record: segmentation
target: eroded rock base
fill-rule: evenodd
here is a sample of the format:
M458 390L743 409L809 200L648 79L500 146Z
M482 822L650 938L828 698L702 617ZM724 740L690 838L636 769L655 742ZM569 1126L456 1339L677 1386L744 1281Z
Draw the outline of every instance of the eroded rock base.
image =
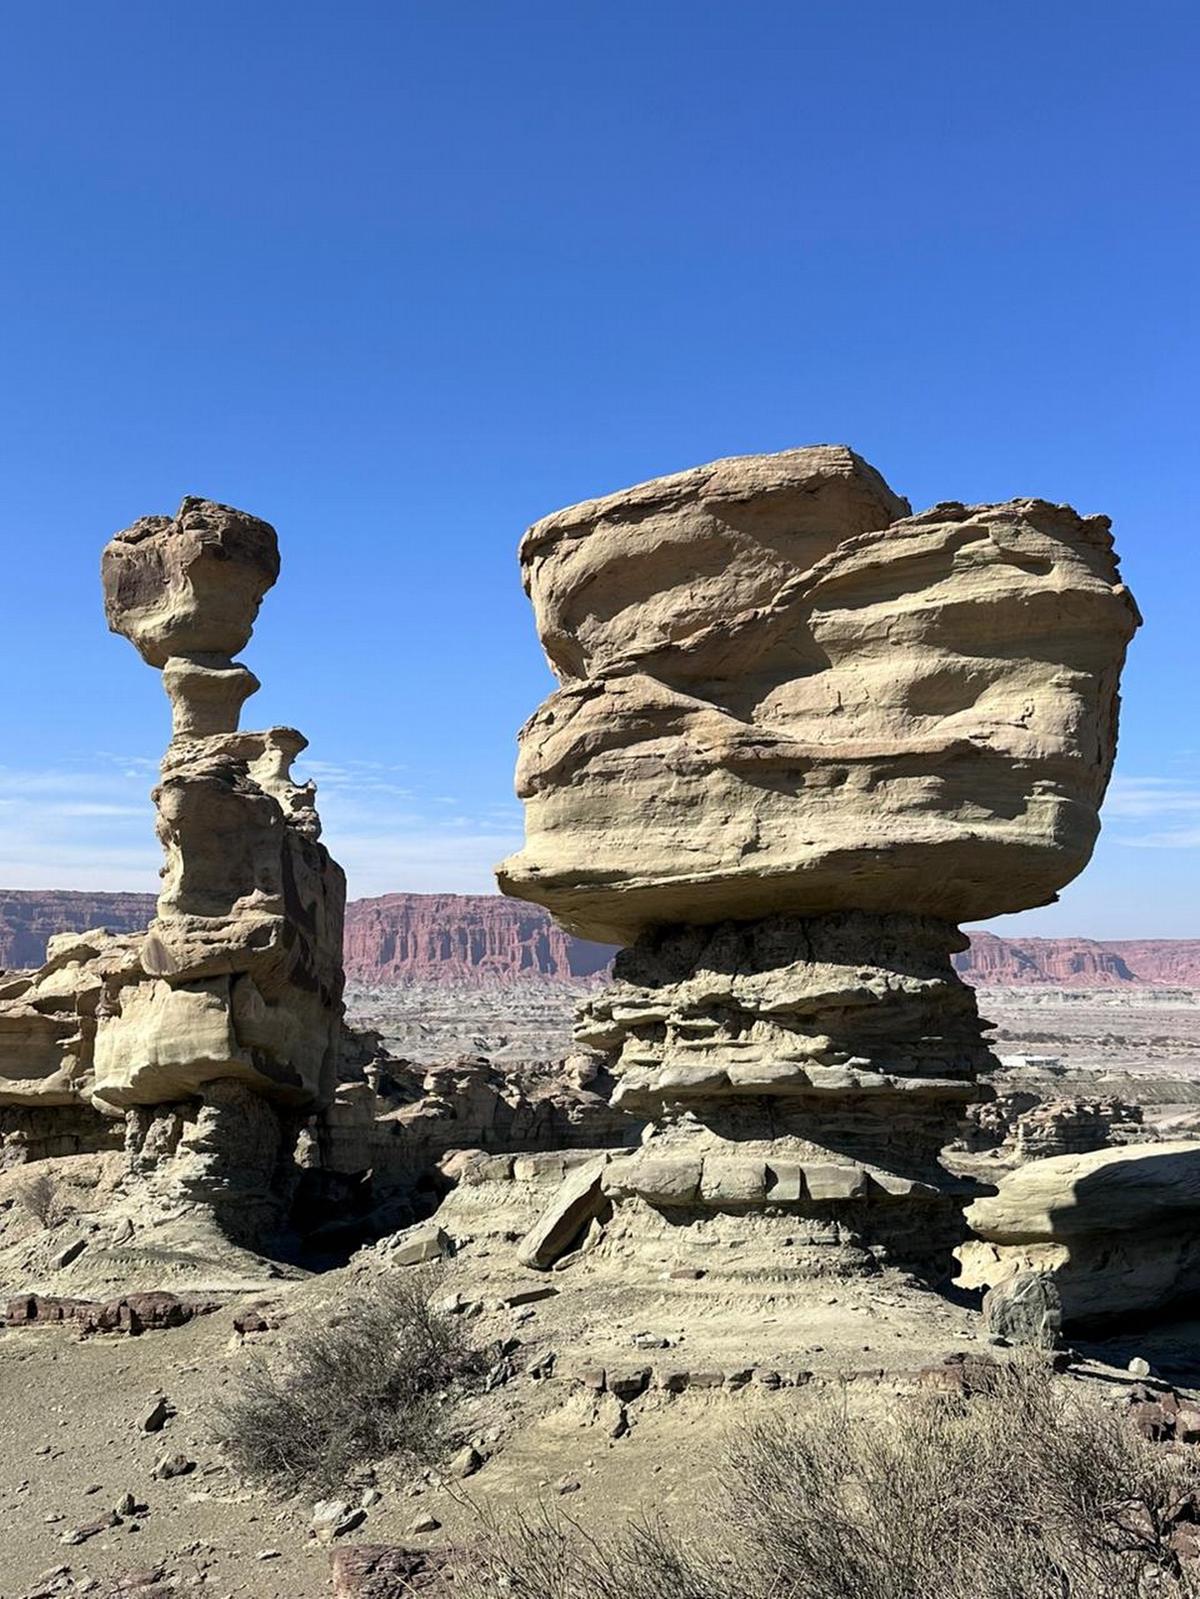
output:
M888 1261L939 1279L954 1269L950 1252L962 1235L961 1210L969 1191L940 1162L969 1104L981 1097L980 1076L994 1067L973 993L955 973L950 958L967 943L956 927L933 918L845 912L810 918L775 916L755 922L657 929L617 956L613 983L584 1007L576 1033L581 1043L601 1052L617 1084L613 1103L649 1118L642 1148L609 1162L600 1186L614 1209L613 1232L638 1233L654 1255L723 1256L752 1231L762 1258L748 1270L827 1273Z

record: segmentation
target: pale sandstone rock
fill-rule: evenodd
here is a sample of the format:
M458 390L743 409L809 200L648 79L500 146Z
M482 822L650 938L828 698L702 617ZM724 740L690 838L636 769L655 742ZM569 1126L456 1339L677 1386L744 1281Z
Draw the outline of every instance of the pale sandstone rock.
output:
M149 665L163 668L171 657L235 656L248 643L262 597L278 578L280 566L276 534L271 525L226 505L186 496L174 518L149 515L113 537L103 554L102 571L105 611L111 629L131 639Z
M603 1178L608 1156L601 1156L575 1169L564 1179L553 1200L519 1247L518 1258L522 1264L538 1268L549 1267L570 1249L591 1220L595 1218L603 1203Z
M342 1039L342 924L345 879L321 843L313 786L294 783L289 769L306 742L293 728L238 732L239 706L257 680L230 656L248 640L260 600L279 572L274 529L227 507L186 499L176 518L148 518L113 539L102 560L106 611L112 629L124 633L162 674L174 708L174 732L153 797L165 860L156 914L145 934L69 933L50 939L41 970L0 987L0 1101L5 1164L37 1151L62 1152L42 1122L58 1106L67 1142L77 1148L112 1148L112 1129L123 1117L130 1186L123 1202L140 1227L152 1217L162 1236L201 1210L230 1238L252 1242L276 1225L298 1173L291 1159L300 1119L332 1098Z
M148 518L111 540L102 562L109 626L129 637L151 664L161 664L175 710L173 735L154 796L165 863L157 911L138 952L147 979L110 997L97 1026L92 1098L106 1108L175 1100L217 1079L235 1078L284 1103L324 1103L332 1096L341 1023L344 876L321 844L313 784L294 784L289 768L307 742L293 728L238 732L241 702L258 683L228 656L247 641L262 596L279 571L275 534L268 524L212 502L185 500L176 519Z
M966 1213L974 1237L960 1248L962 1285L993 1288L1026 1271L1048 1276L1061 1299L1063 1324L1085 1324L1121 1314L1152 1312L1200 1291L1200 1141L1185 1140L1161 1144L1128 1146L1032 1161L1001 1178L996 1194L975 1200Z
M715 463L557 513L529 529L520 556L544 648L561 685L522 731L517 787L526 805L526 846L498 871L504 892L546 905L570 932L625 945L650 925L848 909L922 913L960 922L1047 902L1087 864L1115 745L1118 670L1139 616L1119 577L1106 520L1032 499L976 508L949 503L917 516L849 449L827 446Z
M582 1007L576 1037L601 1055L617 1081L613 1103L651 1118L645 1148L608 1166L602 1186L618 1202L601 1251L676 1258L681 1267L741 1256L751 1271L872 1270L880 1257L941 1277L962 1231L962 1187L939 1159L992 1060L972 994L951 964L968 946L954 923L1046 902L1087 863L1114 754L1119 670L1139 614L1120 581L1106 520L1033 499L975 508L945 503L917 517L853 451L825 446L718 462L559 512L529 530L520 556L541 639L560 686L522 731L516 783L526 809L526 847L497 870L504 891L545 906L574 935L622 944L611 985Z

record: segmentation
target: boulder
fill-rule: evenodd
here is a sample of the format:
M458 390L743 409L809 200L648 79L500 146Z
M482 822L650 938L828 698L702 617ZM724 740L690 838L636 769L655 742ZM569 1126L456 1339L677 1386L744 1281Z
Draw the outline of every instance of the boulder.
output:
M552 1200L519 1246L517 1259L525 1265L545 1270L569 1250L590 1221L599 1214L605 1202L603 1180L608 1157L603 1156L575 1168L565 1176Z
M1030 498L994 505L942 504L915 517L868 464L844 446L822 446L716 462L563 510L533 525L521 545L521 566L545 652L561 686L522 730L517 780L526 811L526 845L498 869L503 891L547 906L567 930L599 942L629 944L649 926L851 908L975 920L1048 902L1089 860L1115 745L1118 671L1139 615L1118 574L1107 519Z
M1031 1161L1000 1179L996 1193L976 1200L965 1213L973 1236L960 1250L962 1285L993 1289L1027 1272L1048 1277L1061 1301L1064 1326L1089 1326L1113 1318L1159 1311L1200 1291L1200 1141L1189 1141L1127 1146Z

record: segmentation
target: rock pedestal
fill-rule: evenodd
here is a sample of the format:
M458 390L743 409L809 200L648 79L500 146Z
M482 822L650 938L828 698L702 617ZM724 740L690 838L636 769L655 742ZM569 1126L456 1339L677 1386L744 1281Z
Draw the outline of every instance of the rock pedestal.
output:
M106 613L111 628L129 638L148 663L161 668L173 709L174 729L154 798L165 863L157 913L139 950L144 979L111 995L96 1029L94 1099L116 1108L178 1100L216 1079L238 1079L272 1100L295 1105L326 1104L333 1093L342 1010L343 875L321 844L314 787L293 783L289 768L307 741L292 728L238 732L241 705L258 681L231 657L247 643L263 595L278 576L276 533L267 523L211 502L185 498L175 518L147 517L112 539L101 561Z
M972 991L955 975L950 957L967 943L955 927L932 918L847 912L807 918L782 916L649 932L617 957L613 983L583 1008L576 1030L580 1043L604 1053L617 1080L614 1104L648 1118L654 1133L638 1154L611 1163L605 1190L663 1212L679 1237L678 1221L712 1222L717 1213L769 1215L777 1220L770 1270L820 1272L831 1262L869 1264L879 1253L918 1270L941 1270L961 1230L963 1185L942 1167L939 1157L991 1064ZM691 1230L689 1256L705 1233Z
M236 1211L251 1232L251 1217L270 1213L272 1184L302 1117L332 1100L342 1026L344 877L322 844L313 784L295 784L290 767L307 742L291 727L239 732L240 707L258 680L232 657L248 642L261 599L279 574L275 529L230 507L189 497L174 518L146 517L109 541L101 565L109 627L127 637L161 674L173 708L173 733L153 796L164 863L156 913L145 935L78 934L53 939L43 969L0 988L0 1105L31 1112L47 1107L88 1107L108 1118L128 1116L131 1172L173 1173L161 1186L178 1200Z
M516 782L526 810L526 846L497 870L504 892L544 905L575 935L624 945L612 986L583 1010L578 1038L607 1057L621 1104L651 1117L643 1151L608 1163L603 1187L618 1203L613 1222L676 1254L757 1234L775 1270L892 1259L937 1275L949 1270L962 1197L937 1158L991 1060L972 994L952 971L951 956L966 947L956 924L1051 901L1089 859L1115 748L1118 674L1139 616L1119 577L1107 521L1034 499L977 507L948 502L916 516L867 463L844 447L824 446L714 463L583 504L537 522L521 544L522 569L547 657L560 685L522 731Z

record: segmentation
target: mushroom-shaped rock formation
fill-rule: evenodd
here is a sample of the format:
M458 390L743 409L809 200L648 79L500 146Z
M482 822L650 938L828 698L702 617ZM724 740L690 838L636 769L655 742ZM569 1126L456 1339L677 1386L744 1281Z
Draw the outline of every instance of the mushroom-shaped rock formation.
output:
M804 1270L881 1255L946 1272L962 1198L936 1158L991 1060L973 998L950 964L966 943L955 924L1048 902L1089 860L1115 749L1119 671L1139 615L1118 574L1107 520L1035 499L975 507L950 502L918 515L848 448L823 446L717 462L564 510L533 525L520 552L542 644L560 685L522 730L516 782L526 810L526 847L497 871L504 892L545 905L571 933L624 946L611 987L583 1009L579 1039L608 1056L621 1102L653 1118L653 1136L638 1156L609 1163L604 1184L645 1223L654 1213L664 1259L723 1241L724 1217L773 1216L772 1263Z
M146 517L112 539L102 557L106 617L162 675L174 707L174 731L153 796L165 859L156 916L144 937L85 934L57 941L43 970L0 987L0 1105L91 1104L109 1114L202 1096L227 1079L285 1107L317 1108L332 1097L342 1020L344 875L321 843L314 787L292 782L290 765L307 743L293 728L238 732L240 707L258 681L231 657L248 642L261 599L279 572L275 529L230 507L188 497L175 517Z

